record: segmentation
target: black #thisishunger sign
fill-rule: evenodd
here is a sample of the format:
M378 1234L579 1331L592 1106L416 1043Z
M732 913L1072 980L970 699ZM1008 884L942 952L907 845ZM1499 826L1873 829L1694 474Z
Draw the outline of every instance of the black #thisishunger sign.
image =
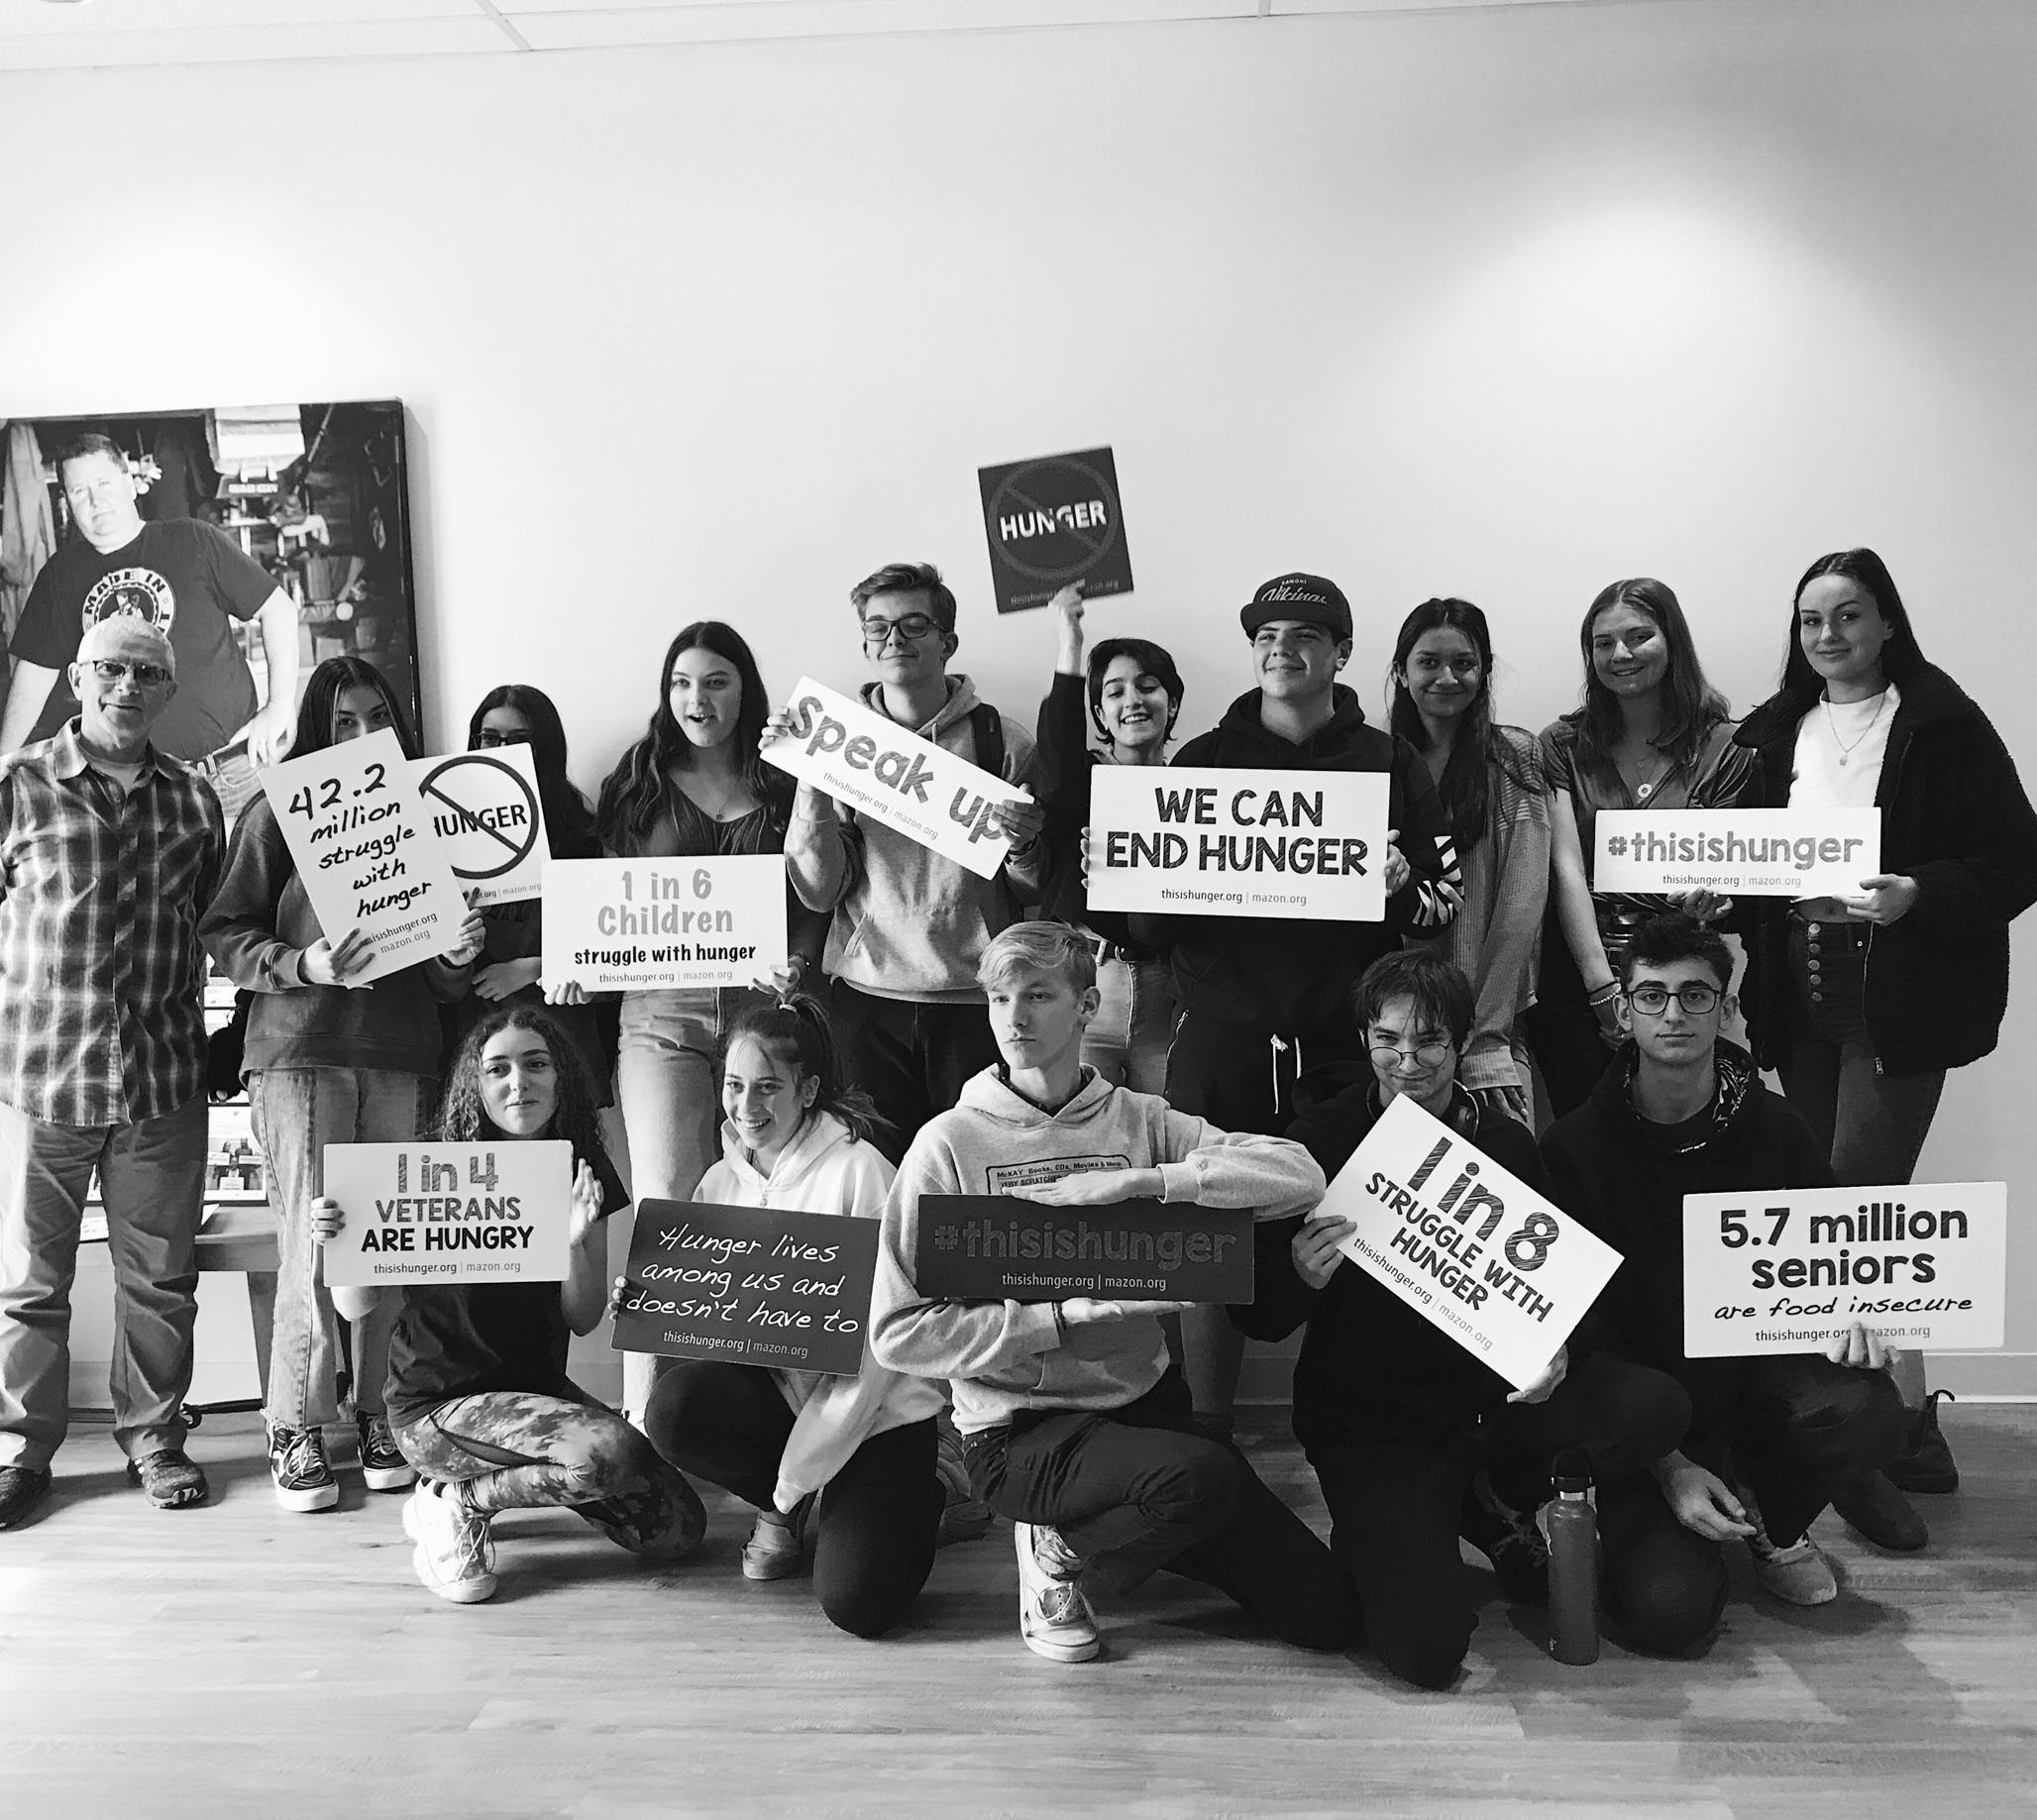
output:
M1250 1302L1254 1293L1252 1218L1248 1209L1215 1209L1141 1199L1089 1207L1056 1207L1010 1196L921 1196L915 1276L922 1295L951 1300L1058 1301L1076 1297L1216 1303Z
M978 470L999 613L1041 606L1063 587L1080 579L1089 597L1129 592L1133 587L1124 530L1113 451L1109 447Z

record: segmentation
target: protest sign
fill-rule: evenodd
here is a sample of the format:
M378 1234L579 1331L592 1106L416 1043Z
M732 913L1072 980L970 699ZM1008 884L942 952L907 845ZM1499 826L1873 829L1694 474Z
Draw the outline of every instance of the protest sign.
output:
M1075 1297L1195 1302L1249 1302L1253 1297L1254 1263L1250 1209L1215 1209L1143 1199L1081 1207L1053 1207L1014 1194L921 1196L915 1276L923 1296L955 1300L1059 1301Z
M994 877L1011 845L993 812L999 805L1023 799L1024 792L847 697L803 677L791 696L792 733L763 745L763 756L770 763L834 798L839 804L872 817L983 877Z
M1103 767L1094 768L1088 853L1088 902L1101 910L1377 921L1385 916L1384 875L1390 780L1385 774L1182 767Z
M265 790L325 936L336 949L351 930L364 931L373 954L366 966L348 975L348 984L365 984L453 948L467 911L463 893L422 808L410 768L394 732L386 728L269 768L261 774Z
M1318 1211L1354 1220L1357 1227L1340 1247L1345 1255L1519 1389L1536 1380L1618 1268L1621 1255L1421 1107L1405 1096L1395 1097L1334 1180Z
M539 897L548 847L531 746L517 743L489 751L477 751L415 761L414 774L421 801L451 868L477 908Z
M548 987L575 981L588 990L743 986L785 964L788 958L786 877L781 854L701 858L553 861L547 866L544 879L541 977Z
M999 613L1044 605L1064 585L1080 580L1089 598L1131 591L1132 580L1124 529L1113 450L1104 448L978 470L979 482Z
M649 1200L639 1204L612 1342L620 1349L850 1375L861 1369L881 1222L807 1212Z
M1776 1190L1685 1196L1683 1236L1686 1356L1739 1356L1823 1350L1858 1322L1906 1348L1998 1347L2004 1340L2006 1280L2006 1184L1971 1183Z
M1880 810L1874 808L1669 809L1600 810L1595 819L1594 889L1603 892L1674 894L1701 888L1728 896L1858 897L1862 880L1879 872Z
M480 1143L329 1144L324 1147L323 1190L346 1215L342 1231L323 1245L323 1279L330 1287L414 1283L558 1282L567 1275L573 1157L571 1144L547 1139Z

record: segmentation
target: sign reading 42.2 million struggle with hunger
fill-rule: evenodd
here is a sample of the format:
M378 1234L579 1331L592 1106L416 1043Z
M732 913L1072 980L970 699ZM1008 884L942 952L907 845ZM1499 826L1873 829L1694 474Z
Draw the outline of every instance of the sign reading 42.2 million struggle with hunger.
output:
M1385 916L1384 866L1390 782L1384 774L1097 766L1092 775L1092 805L1088 857L1088 901L1104 910L1377 921Z

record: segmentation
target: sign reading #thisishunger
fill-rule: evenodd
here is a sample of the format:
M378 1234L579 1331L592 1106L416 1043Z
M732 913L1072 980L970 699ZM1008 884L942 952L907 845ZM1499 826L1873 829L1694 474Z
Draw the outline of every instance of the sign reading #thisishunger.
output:
M1250 1211L1135 1199L1094 1206L1057 1207L1028 1200L1018 1194L920 1196L915 1278L922 1295L947 1300L1060 1301L1075 1298L1248 1303L1253 1297L1254 1265Z
M1600 810L1595 819L1594 889L1604 892L1675 894L1699 888L1730 896L1858 897L1862 880L1879 872L1880 810L1874 808L1683 810Z
M526 1140L488 1143L327 1144L323 1154L324 1190L346 1216L343 1230L322 1246L324 1280L330 1287L414 1283L558 1282L566 1277L573 1158L570 1142Z
M1080 580L1089 598L1132 591L1132 578L1125 535L1113 450L1109 447L978 470L998 609L1001 614L1044 605L1061 588Z

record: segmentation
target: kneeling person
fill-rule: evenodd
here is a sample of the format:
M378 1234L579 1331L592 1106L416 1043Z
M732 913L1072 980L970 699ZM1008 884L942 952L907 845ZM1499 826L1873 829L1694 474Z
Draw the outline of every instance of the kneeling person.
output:
M1217 1586L1287 1642L1337 1650L1356 1637L1351 1586L1322 1543L1265 1486L1233 1448L1195 1433L1186 1385L1170 1362L1159 1319L1183 1303L1077 1298L1057 1304L927 1299L914 1281L922 1195L995 1192L1004 1173L1023 1165L1025 1198L1060 1207L1102 1207L1139 1197L1251 1210L1267 1221L1305 1212L1323 1194L1324 1176L1302 1147L1278 1137L1225 1133L1154 1097L1110 1085L1078 1059L1083 1030L1097 1008L1093 953L1079 932L1052 922L1011 926L988 945L979 970L1003 1061L968 1080L957 1107L930 1120L911 1144L886 1209L873 1311L873 1351L880 1362L903 1372L950 1379L972 1491L1016 1525L1022 1640L1036 1653L1055 1660L1089 1660L1099 1650L1095 1619L1078 1579L1123 1593L1164 1565Z

